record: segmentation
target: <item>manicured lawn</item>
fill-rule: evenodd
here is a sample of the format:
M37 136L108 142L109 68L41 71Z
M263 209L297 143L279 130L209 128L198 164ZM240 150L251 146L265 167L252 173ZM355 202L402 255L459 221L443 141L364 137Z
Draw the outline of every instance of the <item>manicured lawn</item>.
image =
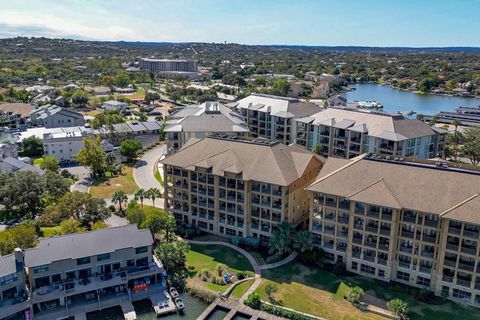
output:
M133 175L133 166L125 166L122 175L111 177L107 177L106 181L92 185L89 192L94 196L100 198L111 198L113 193L116 191L121 190L125 191L126 194L133 194L138 188L134 180Z
M141 90L138 90L134 93L130 95L116 94L113 95L117 98L120 96L122 96L128 99L133 100L144 99L145 97L145 92L143 89L139 89Z
M53 227L41 227L41 231L43 232L43 238L50 237L61 234L60 233L60 226L57 226Z
M163 185L163 180L161 175L160 172L157 171L154 176L155 176L155 177L160 184Z
M230 297L237 298L241 298L254 282L256 280L252 279L241 283L234 288L230 294Z
M375 298L383 300L380 304L386 307L386 302L394 298L399 298L407 302L410 310L409 316L410 320L427 320L480 319L480 314L476 309L463 307L450 302L439 305L426 304L415 300L414 296L403 288L399 286L384 283L380 281L358 276L338 276L315 267L309 268L297 262L293 262L278 268L262 271L263 280L257 291L263 300L269 300L264 291L265 286L270 283L275 283L279 290L274 294L274 298L281 301L282 305L297 310L333 320L352 320L357 319L361 320L380 319L385 319L375 314L361 312L355 308L348 302L342 299L342 294L337 292L339 285L343 282L349 286L357 285L364 289L367 294L371 295Z
M159 214L164 215L165 213L163 209L147 205L144 205L143 209L146 216L153 214Z
M226 267L224 273L236 274L241 271L250 271L253 276L253 268L245 257L236 251L219 245L201 245L191 244L191 250L186 254L188 268L193 271L188 281L189 286L201 286L206 287L216 292L218 291L223 292L228 288L229 284L225 285L216 284L211 281L202 281L202 273L209 272L214 277L221 277L217 270L218 265L222 265Z

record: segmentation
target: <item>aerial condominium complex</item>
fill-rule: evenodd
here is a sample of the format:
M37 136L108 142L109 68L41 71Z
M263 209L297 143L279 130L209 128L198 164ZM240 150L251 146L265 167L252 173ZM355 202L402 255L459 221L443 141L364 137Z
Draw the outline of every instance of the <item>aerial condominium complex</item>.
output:
M191 79L197 78L201 76L201 75L198 71L197 61L188 59L161 59L141 58L138 62L138 66L140 69L149 71L163 77L178 76L185 76Z
M243 135L248 134L249 130L242 116L235 111L230 109L216 101L208 101L199 105L193 106L188 106L180 110L172 115L172 119L167 121L167 124L164 130L169 152L176 152L189 138L202 138L213 133L219 133L231 135Z
M380 112L336 107L332 107L310 116L294 120L296 130L295 143L312 150L315 145L321 145L322 155L349 159L364 153L379 153L396 157L414 157L422 159L428 159L443 155L445 130L429 126L420 120L406 118L399 114L391 114Z
M304 102L299 99L260 94L251 94L251 95L236 102L235 105L244 117L251 132L254 137L260 137L274 139L286 144L294 142L296 128L294 119L310 116L322 110L322 108L312 103Z
M267 241L278 224L283 221L288 221L297 227L308 219L309 204L305 187L313 182L323 163L323 159L295 145L287 146L277 141L221 135L201 139L190 139L178 152L163 160L165 188L165 210L174 215L178 221L197 226L200 230L218 235L227 236L254 237Z
M480 260L479 256L480 238L480 171L471 171L425 160L413 162L396 160L372 155L364 155L351 159L328 158L315 182L306 189L310 192L310 230L314 237L314 243L325 251L326 258L334 262L344 262L349 271L388 282L393 281L431 290L437 295L445 295L451 299L474 305L480 306Z
M57 319L71 317L115 306L129 309L133 301L147 299L154 294L163 293L165 289L163 282L164 272L163 266L152 254L153 238L149 230L138 230L136 225L125 226L63 236L40 239L38 247L23 251L17 250L14 255L0 257L0 263L2 275L0 279L2 294L0 317L14 316L10 319ZM25 289L25 275L27 280L28 289ZM141 285L143 290L136 290Z

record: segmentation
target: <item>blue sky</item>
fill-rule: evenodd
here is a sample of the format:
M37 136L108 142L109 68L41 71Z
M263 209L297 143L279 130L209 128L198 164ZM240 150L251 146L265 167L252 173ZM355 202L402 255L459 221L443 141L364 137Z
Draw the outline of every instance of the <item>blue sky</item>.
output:
M64 37L81 39L104 40L197 42L232 42L246 44L355 45L376 46L480 46L480 0L330 0L242 0L32 0L0 0L0 37L29 36Z

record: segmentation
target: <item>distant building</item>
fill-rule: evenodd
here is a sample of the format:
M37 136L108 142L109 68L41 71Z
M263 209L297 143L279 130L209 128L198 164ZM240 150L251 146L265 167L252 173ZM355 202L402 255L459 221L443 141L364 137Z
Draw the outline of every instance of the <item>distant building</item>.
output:
M293 143L296 129L294 119L306 117L317 113L323 109L315 104L308 102L304 102L299 99L269 95L259 94L251 94L251 95L238 101L234 104L243 116L250 130L251 134L255 137L261 137L278 140L285 144Z
M30 310L27 291L27 286L24 269L24 258L21 250L17 249L14 253L0 257L0 301L1 305L0 310L0 319L27 319L27 314L30 315Z
M401 115L397 115L353 109L331 107L313 115L294 120L296 129L295 142L311 151L316 144L322 146L322 155L344 158L351 158L367 152L384 154L396 157L415 157L425 159L433 158L443 153L444 143L444 136L440 131L427 125L419 120L406 118Z
M190 79L194 79L200 77L201 75L198 71L197 61L188 59L155 59L143 58L138 61L138 65L140 69L147 70L158 75L166 78L178 76L182 77L186 77Z
M0 143L0 156L4 158L10 157L17 158L18 158L18 144L14 143Z
M459 107L453 112L446 111L442 111L438 113L433 116L425 116L421 119L426 122L431 122L434 118L436 123L442 123L451 125L455 119L461 122L461 126L480 126L480 106L476 107Z
M295 145L288 146L276 141L217 135L208 137L201 140L191 139L176 153L162 160L164 170L165 192L165 210L180 222L193 225L206 232L229 237L254 237L266 242L281 221L287 221L296 227L306 222L308 217L308 200L304 188L313 182L323 163L323 159L302 148Z
M110 101L106 101L102 104L102 108L107 111L125 111L128 107L128 103L112 100L108 100Z
M2 158L4 157L0 155L0 172L5 173L14 173L18 171L31 171L36 172L42 174L44 173L44 170L18 159L19 158L10 157Z
M8 126L17 128L26 126L30 120L30 115L34 109L34 107L32 104L20 103L0 103L0 126Z
M43 126L47 128L67 127L82 126L86 123L83 115L79 113L69 109L62 108L56 105L45 105L33 111L30 116L30 122L34 125L39 126Z
M166 134L166 138L169 151L174 152L181 148L188 139L193 138L202 138L212 133L219 133L231 135L240 135L247 134L249 130L241 115L218 102L209 101L196 106L188 106L173 114L172 119L168 121L164 131Z

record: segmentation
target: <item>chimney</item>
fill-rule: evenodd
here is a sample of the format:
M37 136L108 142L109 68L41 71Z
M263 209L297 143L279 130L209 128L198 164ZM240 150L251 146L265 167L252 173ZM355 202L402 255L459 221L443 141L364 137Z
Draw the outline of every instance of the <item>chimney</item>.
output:
M24 255L21 249L19 248L15 248L14 252L16 264L18 266L16 267L21 266L23 267L24 263Z

